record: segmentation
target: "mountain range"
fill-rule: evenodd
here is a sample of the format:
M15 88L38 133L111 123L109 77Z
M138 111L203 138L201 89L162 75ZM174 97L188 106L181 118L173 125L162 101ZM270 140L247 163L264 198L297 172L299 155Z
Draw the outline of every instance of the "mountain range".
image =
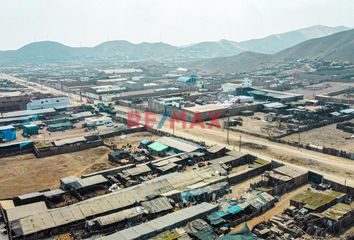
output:
M354 62L354 29L337 33L324 37L312 39L303 42L274 54L267 54L251 52L246 52L233 56L199 60L189 64L188 67L206 71L207 72L224 72L228 73L243 72L258 70L265 66L269 66L289 59L327 60L331 61L334 60Z
M121 40L105 42L93 47L70 47L57 42L47 41L37 42L31 43L17 50L0 51L0 63L39 63L62 62L80 60L98 60L107 59L130 60L154 60L167 59L172 60L176 59L180 60L203 59L233 56L245 52L253 52L267 54L271 54L291 47L307 40L330 35L350 29L342 26L336 27L332 27L317 25L314 26L276 35L270 35L268 37L240 42L236 42L228 40L212 41L202 42L183 47L179 47L160 42L158 43L143 43L135 44L127 41ZM251 57L255 54L246 53L238 57L244 56Z

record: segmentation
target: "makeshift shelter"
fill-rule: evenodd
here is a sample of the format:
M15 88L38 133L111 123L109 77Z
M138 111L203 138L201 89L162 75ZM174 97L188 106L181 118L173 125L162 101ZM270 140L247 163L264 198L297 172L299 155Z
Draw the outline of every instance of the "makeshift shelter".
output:
M234 233L230 234L228 234L219 238L219 240L255 240L259 239L255 236L253 234L250 230L247 224L245 224L243 228L240 230Z
M125 151L115 151L108 154L108 156L109 160L113 162L116 162L122 159L124 159L128 157L129 157L129 153Z
M141 140L139 146L143 148L145 148L150 144L153 142L150 140L143 139L145 140Z
M47 130L50 131L62 131L67 129L74 128L74 126L73 122L69 121L67 121L63 122L55 123L47 125Z
M39 127L37 125L33 124L26 124L28 125L23 125L22 130L23 128L23 136L25 137L29 137L34 135L38 135L39 131Z
M169 147L163 144L158 142L155 142L149 145L148 146L148 150L153 153L156 154L161 154L165 152L169 149Z
M0 127L0 139L5 142L12 141L16 139L16 132L15 128L11 125L6 126Z
M175 80L180 83L191 84L195 84L197 80L196 76L193 76L189 77L179 77Z

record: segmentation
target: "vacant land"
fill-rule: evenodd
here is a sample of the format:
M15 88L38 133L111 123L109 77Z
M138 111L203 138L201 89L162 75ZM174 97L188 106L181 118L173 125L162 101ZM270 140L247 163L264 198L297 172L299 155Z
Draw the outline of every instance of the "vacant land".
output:
M0 198L4 198L11 197L27 193L50 188L59 188L59 179L71 175L80 176L84 174L117 166L108 161L108 153L112 151L110 148L102 146L78 152L64 154L41 158L37 158L32 154L28 154L2 158L0 160L0 175L2 176L0 180ZM111 138L106 140L107 142L114 141L118 144L118 148L129 143L134 146L142 139L155 139L156 136L146 132L141 132L118 137Z
M264 120L266 113L260 112L255 112L253 116L236 116L230 117L230 120L241 120L242 124L242 126L234 126L230 128L233 129L238 130L251 134L256 134L264 137L273 136L279 136L279 135L284 133L285 132L286 124L281 124L274 122L268 122ZM223 118L218 121L222 122L227 121L227 118Z
M336 124L333 124L322 127L303 132L300 134L300 142L303 144L312 144L318 146L328 147L342 150L350 152L354 152L354 139L350 137L354 134L345 132L336 128ZM281 139L291 142L298 142L299 138L299 134L292 134ZM354 122L354 120L351 121Z

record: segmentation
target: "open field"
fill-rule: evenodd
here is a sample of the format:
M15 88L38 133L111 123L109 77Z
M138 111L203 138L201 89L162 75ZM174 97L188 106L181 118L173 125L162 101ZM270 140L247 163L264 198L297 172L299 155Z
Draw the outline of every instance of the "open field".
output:
M319 146L334 148L350 152L354 152L354 139L350 137L353 135L353 134L336 129L336 124L332 124L320 128L316 128L302 133L300 135L300 142L303 144L311 144ZM299 138L299 134L292 134L281 139L291 142L298 142ZM351 121L354 122L354 120Z
M230 119L241 118L242 120L242 126L238 126L230 127L234 129L238 129L247 133L253 134L257 134L265 137L272 136L278 136L283 133L283 131L279 129L279 123L273 122L268 122L264 120L266 113L260 112L255 112L253 116L238 116L230 117ZM224 118L223 121L227 121L227 118ZM286 127L285 123L284 125L283 123L284 127Z
M5 198L27 193L40 190L59 187L59 182L60 178L72 175L79 176L89 173L109 168L117 166L108 161L108 154L112 149L103 146L78 152L64 154L41 158L38 159L32 154L21 155L3 158L0 159L0 175L2 176L0 180L0 198ZM156 136L146 132L143 132L126 135L124 138L118 137L107 139L108 142L113 141L117 143L118 148L129 143L134 146L142 139L154 139Z

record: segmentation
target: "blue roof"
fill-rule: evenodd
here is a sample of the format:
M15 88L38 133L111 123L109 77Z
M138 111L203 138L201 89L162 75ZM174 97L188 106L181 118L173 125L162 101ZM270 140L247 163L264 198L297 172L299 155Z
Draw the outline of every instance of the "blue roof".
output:
M207 217L207 218L209 221L211 225L216 225L224 222L224 219L220 218L222 217L218 215L217 212L216 212L209 214Z
M191 79L191 77L179 77L179 79L178 77L176 81L180 82L184 82L185 83L190 81Z
M153 142L150 140L144 140L146 139L140 141L140 143L144 145L147 145Z
M228 214L222 211L218 211L220 212L216 212L214 213L220 217L223 217L227 215Z
M227 213L234 214L236 214L242 211L243 211L243 207L242 209L239 205L230 205L229 207L228 205L227 212Z

